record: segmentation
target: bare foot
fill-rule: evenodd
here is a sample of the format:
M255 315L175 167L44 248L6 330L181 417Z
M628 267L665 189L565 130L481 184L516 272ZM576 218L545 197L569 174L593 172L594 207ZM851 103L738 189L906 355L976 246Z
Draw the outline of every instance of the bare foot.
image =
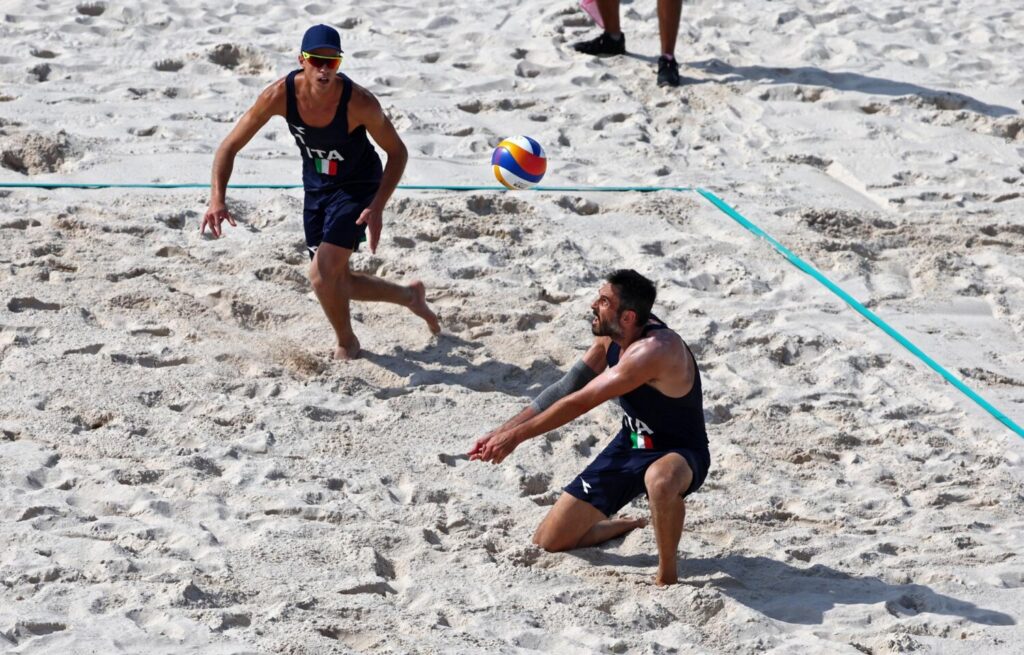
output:
M360 353L360 344L357 338L353 337L352 341L348 345L344 346L340 345L336 346L334 353L334 359L341 360L350 360L358 358Z
M678 583L678 575L674 561L671 569L667 571L663 571L660 565L654 580L655 585L659 587L664 587L670 585L674 585Z
M602 523L613 526L621 530L616 534L625 534L633 530L643 528L648 524L648 520L644 518L631 516L618 516L604 521Z
M409 284L408 287L413 293L413 298L408 306L413 313L421 318L427 323L430 330L433 334L437 334L442 331L436 315L429 307L425 298L425 288L422 282L417 280Z
M621 520L633 523L633 529L640 529L646 527L648 524L648 520L644 518L640 517L622 516L624 517L619 517Z

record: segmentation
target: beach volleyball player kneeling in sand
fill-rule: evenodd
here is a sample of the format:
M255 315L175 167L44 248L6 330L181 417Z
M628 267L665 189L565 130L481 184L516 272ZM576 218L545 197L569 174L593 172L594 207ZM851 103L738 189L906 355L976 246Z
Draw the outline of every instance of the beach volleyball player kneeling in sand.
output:
M374 95L337 71L343 56L338 32L327 25L315 25L305 32L298 57L299 68L268 87L240 119L218 148L213 165L210 202L200 229L210 228L215 237L222 235L221 222L236 225L225 204L225 193L236 155L272 116L284 116L301 153L303 168L305 241L312 261L309 272L314 291L338 338L333 356L346 360L358 356L360 345L351 327L349 300L388 302L405 306L425 321L433 333L441 331L436 317L426 303L424 286L417 281L403 287L377 277L350 271L349 262L369 227L369 248L375 253L382 229L382 213L402 175L408 158L406 148ZM389 155L384 168L367 134Z
M563 551L601 543L647 524L641 519L611 516L643 492L648 495L659 557L657 585L677 583L677 551L685 516L685 497L700 487L709 471L710 457L703 415L701 382L696 360L683 340L650 312L657 292L652 282L633 270L620 270L608 275L592 305L594 342L584 356L561 380L544 390L530 406L473 445L469 459L500 463L523 441L560 427L610 399L617 398L624 412L621 429L608 446L568 486L536 530L533 542L549 551Z

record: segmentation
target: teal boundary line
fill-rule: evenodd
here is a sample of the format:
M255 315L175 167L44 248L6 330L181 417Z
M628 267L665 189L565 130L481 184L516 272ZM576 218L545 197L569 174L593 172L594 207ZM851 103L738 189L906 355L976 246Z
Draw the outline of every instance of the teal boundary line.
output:
M696 192L751 233L764 240L793 265L814 279L901 345L1019 437L1024 438L1024 430L1007 416L953 375L900 333L854 298L755 224L743 216L713 193L702 188L666 186L537 186L529 190L540 192L656 192L661 191ZM95 189L109 188L148 189L210 188L208 184L192 183L102 183L39 182L0 182L0 188L25 188L58 189L62 188ZM509 191L503 186L453 185L399 185L397 189L433 191ZM290 189L301 188L302 184L234 184L227 187L235 189Z
M740 214L716 195L699 187L696 191L720 210L754 235L767 241L773 248L793 265L814 279L844 301L853 309L896 341L992 416L1020 437L1024 439L1024 430L1008 417L939 364L887 323L812 266L803 260L755 224Z

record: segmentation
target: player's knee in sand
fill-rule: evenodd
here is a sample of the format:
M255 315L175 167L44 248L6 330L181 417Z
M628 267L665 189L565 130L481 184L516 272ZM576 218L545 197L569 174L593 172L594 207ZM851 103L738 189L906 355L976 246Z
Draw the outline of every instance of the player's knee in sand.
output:
M562 552L572 549L576 544L568 541L564 534L560 535L549 527L542 521L535 531L532 540L533 544L548 552Z
M536 532L533 539L533 544L550 553L565 552L577 548L577 543L569 540L564 535L552 534L546 532L542 534Z
M563 493L535 530L532 541L536 545L549 552L560 552L570 550L578 546L582 537L595 525L606 517L594 507L567 494Z

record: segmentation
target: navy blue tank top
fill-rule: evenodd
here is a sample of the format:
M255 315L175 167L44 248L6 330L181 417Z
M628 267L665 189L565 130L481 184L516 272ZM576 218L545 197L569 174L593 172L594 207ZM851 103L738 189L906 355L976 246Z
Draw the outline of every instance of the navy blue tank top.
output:
M361 126L349 133L347 115L348 104L352 94L353 81L341 74L337 75L343 80L343 90L334 119L325 127L313 127L304 123L299 113L295 87L295 76L302 71L297 69L286 76L287 108L286 120L299 148L303 163L303 183L306 191L331 191L341 189L353 195L365 195L375 193L382 176L381 160L367 137L365 126Z
M623 424L624 432L628 432L634 448L661 450L680 448L689 448L700 452L708 449L708 444L703 411L701 377L695 358L689 353L694 362L695 371L693 387L685 396L674 398L665 395L650 385L645 384L621 396L619 402L624 411ZM608 349L606 361L609 367L615 366L620 358L620 347L613 341ZM669 328L659 319L653 318L658 323L646 325L642 333L645 337L651 331Z

